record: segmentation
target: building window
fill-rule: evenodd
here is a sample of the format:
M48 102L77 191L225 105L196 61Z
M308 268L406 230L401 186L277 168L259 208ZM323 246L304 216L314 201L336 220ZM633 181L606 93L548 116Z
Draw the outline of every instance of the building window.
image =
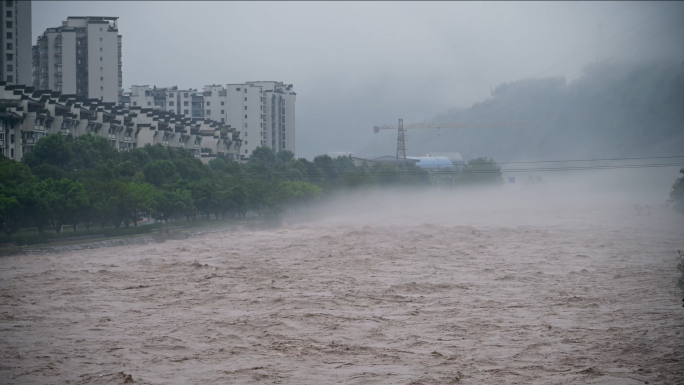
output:
M225 112L224 111L226 110L221 110L220 114L221 112L222 116Z
M11 0L6 0L6 6L9 7L13 6L13 1Z
M187 114L185 115L189 114L189 111L188 110L184 110L184 114Z
M12 61L13 59L13 54L6 54L6 60L8 61Z
M103 48L101 46L100 49L101 53L103 50Z
M103 81L103 77L100 77L100 80Z
M13 22L11 21L7 21L6 24L6 28L13 28Z
M102 91L103 90L103 86L100 86L100 90Z
M248 128L248 123L245 123L244 126L246 128Z
M6 17L11 17L13 16L12 11L8 11L10 10L6 11Z
M8 39L12 39L13 38L12 33L13 32L7 32L6 35Z
M174 102L173 101L169 101L169 106L171 106L169 107L174 106Z
M137 102L134 101L133 104L133 106L137 106Z
M12 64L8 64L7 67L7 71L9 72L13 72L13 66Z
M247 97L246 98L245 96L244 101L247 101Z
M247 106L244 106L244 109L247 110Z
M221 118L221 123L225 123L225 119L223 118Z
M221 101L221 106L224 106L224 101Z
M168 96L170 97L174 97L174 93L169 93Z
M245 145L248 145L248 141L245 141Z
M211 114L211 110L206 110L206 115L210 115Z
M210 102L208 100L206 103L207 106L210 106Z
M246 154L248 154L248 150L246 148L245 153Z
M245 93L247 93L247 89L245 87L244 92Z
M151 102L148 101L147 104L149 106L151 106Z
M7 75L7 82L13 82L13 76L11 75Z
M240 91L242 89L240 88L236 88L236 91Z
M6 48L7 46L7 50L13 50L13 44L11 43L7 43Z
M184 98L188 98L189 94L188 93L184 93Z
M103 28L99 28L100 32L104 31L103 30Z
M104 38L100 37L100 41L103 41L103 39ZM103 30L101 29L100 29L101 31Z
M189 106L189 102L187 101L182 102L184 103L184 106Z
M100 57L100 61L103 61L103 59L104 58Z

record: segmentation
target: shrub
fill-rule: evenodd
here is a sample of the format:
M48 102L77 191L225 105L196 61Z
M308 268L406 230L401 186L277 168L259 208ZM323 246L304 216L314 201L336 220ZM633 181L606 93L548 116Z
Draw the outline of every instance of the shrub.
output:
M47 233L41 233L37 234L23 235L18 235L14 236L14 240L18 246L31 245L39 244L43 243L47 243L50 237Z

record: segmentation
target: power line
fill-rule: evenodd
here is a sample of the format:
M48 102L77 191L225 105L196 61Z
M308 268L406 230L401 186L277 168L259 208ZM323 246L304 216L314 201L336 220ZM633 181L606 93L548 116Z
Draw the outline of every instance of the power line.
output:
M509 162L497 162L497 164L511 164L534 163L551 163L574 162L582 162L605 161L613 161L634 160L661 159L684 158L684 156L668 156L664 157L645 157L623 158L614 158L594 159L572 160L553 160L531 161Z
M550 160L528 161L517 161L497 162L493 162L497 165L510 164L523 164L546 163L580 162L608 161L640 160L657 159L665 159L684 158L684 154L680 156L674 156L652 157L637 157L615 158L587 159L563 160ZM344 167L340 168L335 166L316 166L320 169L344 169ZM479 164L483 164L481 163L473 163L470 165ZM354 166L358 168L364 166ZM372 162L372 159L367 159Z
M356 172L349 172L340 174L339 176L372 176L391 175L396 176L415 175L422 176L457 175L484 174L518 172L545 172L568 171L602 170L625 169L655 168L670 167L683 167L684 163L665 163L663 164L645 164L594 166L539 168L504 169L496 170L474 170L452 171L447 170L436 173L429 173L426 171L402 171ZM230 177L241 179L274 179L273 175L262 176L256 175L233 175L229 174ZM315 178L328 176L324 174L314 175L306 172L305 176ZM276 177L285 175L276 175Z

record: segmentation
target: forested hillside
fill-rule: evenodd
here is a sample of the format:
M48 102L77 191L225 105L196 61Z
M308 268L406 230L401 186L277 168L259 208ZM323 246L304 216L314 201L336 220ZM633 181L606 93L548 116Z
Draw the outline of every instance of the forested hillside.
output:
M569 82L562 78L536 78L501 84L492 90L491 97L468 108L452 110L433 119L434 123L456 122L463 123L526 123L524 127L418 130L411 132L409 148L413 154L447 151L458 151L467 159L477 156L490 156L500 160L577 159L632 156L681 155L684 145L684 63L658 63L653 62L631 65L611 63L588 65L579 79Z

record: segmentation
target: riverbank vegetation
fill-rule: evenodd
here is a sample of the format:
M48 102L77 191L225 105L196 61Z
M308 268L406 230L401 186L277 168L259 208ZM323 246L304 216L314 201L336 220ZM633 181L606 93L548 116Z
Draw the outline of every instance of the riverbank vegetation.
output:
M440 183L440 177L431 177L425 170L413 165L396 167L392 164L355 165L350 157L332 158L326 155L316 156L312 162L302 158L296 159L290 151L275 153L267 147L256 148L248 162L240 163L219 156L205 165L185 149L175 149L157 145L119 152L104 138L90 134L76 137L53 134L40 139L22 163L0 158L0 228L3 234L0 243L13 242L12 236L21 229L32 228L38 234L50 233L58 234L67 228L85 235L94 231L102 235L103 230L136 227L144 214L164 223L181 221L241 219L250 214L269 220L276 219L285 211L297 212L314 209L323 198L352 189L412 186L422 187ZM485 164L495 172L474 178L470 175L461 177L463 183L481 182L482 178L501 182L500 168L491 160ZM450 172L449 177L452 184L458 175ZM465 166L479 170L484 165ZM53 236L38 235L46 240Z

